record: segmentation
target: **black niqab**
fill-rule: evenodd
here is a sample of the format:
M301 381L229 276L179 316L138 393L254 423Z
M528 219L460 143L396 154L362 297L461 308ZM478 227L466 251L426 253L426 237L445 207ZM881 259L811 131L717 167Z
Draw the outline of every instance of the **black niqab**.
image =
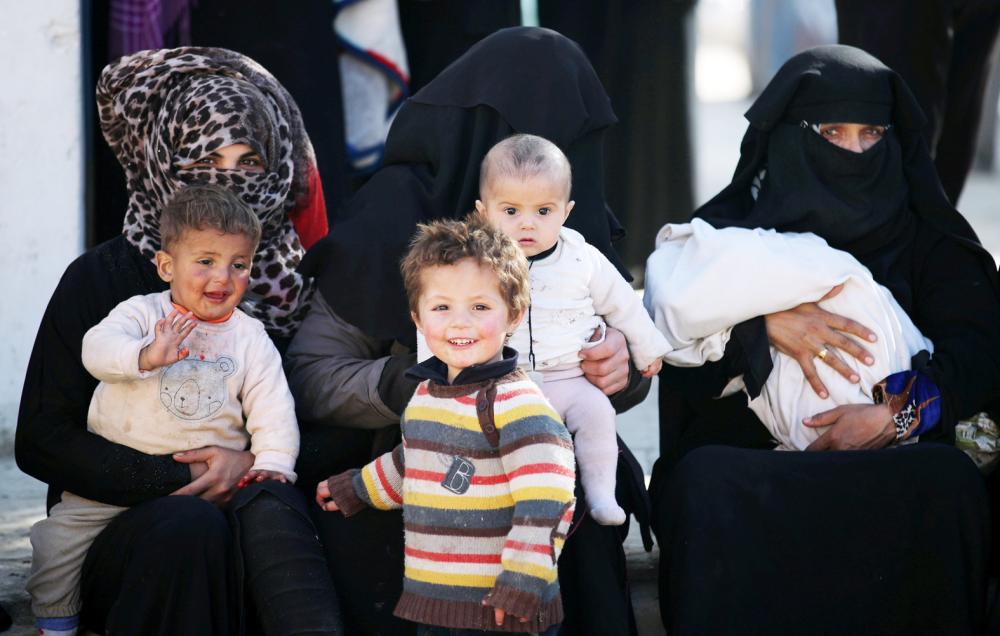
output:
M875 280L889 288L904 308L912 306L911 268L899 257L912 240L918 221L926 221L981 255L985 266L992 261L963 217L948 203L920 132L925 117L902 79L877 59L854 47L836 45L813 48L791 58L778 72L746 114L750 124L742 142L741 157L731 184L693 214L718 227L759 227L792 232L814 232L832 246L850 253L871 270ZM826 141L811 128L815 124L848 122L892 126L883 139L863 153L854 153ZM756 202L751 194L751 184L763 169L766 173Z
M387 139L384 165L349 203L344 219L334 226L330 235L311 250L302 266L318 278L319 289L337 314L372 337L416 344L398 265L418 224L440 218L462 218L471 210L478 195L479 166L484 154L496 143L514 133L531 133L551 139L566 153L573 170L572 197L577 203L566 225L577 230L628 276L610 242L624 233L604 201L602 145L604 129L616 121L607 96L587 58L575 43L551 30L528 27L502 29L478 43L402 106Z

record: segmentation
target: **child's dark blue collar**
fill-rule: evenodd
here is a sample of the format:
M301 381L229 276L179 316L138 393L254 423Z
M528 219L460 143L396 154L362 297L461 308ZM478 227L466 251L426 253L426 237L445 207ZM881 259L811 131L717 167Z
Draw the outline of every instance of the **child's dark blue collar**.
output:
M447 365L436 357L432 357L408 369L405 374L407 378L420 381L427 380L443 385L455 385L474 384L501 377L514 371L517 367L517 352L512 348L505 346L502 351L501 360L470 366L460 372L453 383L449 383L447 377L448 370Z
M553 246L548 249L533 256L527 257L527 260L531 263L544 259L553 254L559 245L559 241L557 241Z

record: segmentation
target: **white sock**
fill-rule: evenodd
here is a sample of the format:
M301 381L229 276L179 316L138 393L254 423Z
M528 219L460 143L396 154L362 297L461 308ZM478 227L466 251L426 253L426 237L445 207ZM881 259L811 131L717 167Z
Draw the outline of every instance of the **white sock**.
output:
M40 636L76 636L78 632L79 622L79 614L67 617L36 617L36 625L38 628Z

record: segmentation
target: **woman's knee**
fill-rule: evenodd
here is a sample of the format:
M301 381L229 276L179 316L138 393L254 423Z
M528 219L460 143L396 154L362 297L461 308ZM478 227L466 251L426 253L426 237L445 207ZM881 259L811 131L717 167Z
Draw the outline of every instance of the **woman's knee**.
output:
M182 554L196 548L203 550L219 549L226 550L230 540L230 529L225 513L215 505L197 497L189 496L171 496L158 500L154 518L148 525L144 542L156 545L165 554Z

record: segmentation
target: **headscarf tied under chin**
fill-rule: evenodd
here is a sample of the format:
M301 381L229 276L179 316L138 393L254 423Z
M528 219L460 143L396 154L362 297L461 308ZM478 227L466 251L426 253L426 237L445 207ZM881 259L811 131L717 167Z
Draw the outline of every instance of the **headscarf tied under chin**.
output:
M103 134L126 173L129 202L122 234L150 260L160 247L159 214L172 195L189 183L215 183L227 187L248 204L262 222L262 238L254 259L250 286L240 307L263 322L272 335L290 335L303 317L312 283L295 272L305 250L288 215L301 201L310 198L315 161L296 103L278 81L252 59L224 49L190 47L144 51L120 59L105 68L97 83L97 101ZM266 170L261 173L203 167L178 169L227 145L245 143L262 156Z
M920 132L925 122L921 109L901 78L873 56L852 46L819 46L794 56L784 64L745 115L750 123L741 146L741 155L732 183L693 214L718 227L758 227L791 232L814 232L832 246L850 253L870 269L876 280L890 289L904 308L911 306L910 270L900 257L915 235L917 223L926 222L955 239L991 263L970 226L946 198ZM826 141L813 127L823 123L857 123L892 126L883 139L863 153L854 153ZM764 175L756 200L752 194L754 179Z

